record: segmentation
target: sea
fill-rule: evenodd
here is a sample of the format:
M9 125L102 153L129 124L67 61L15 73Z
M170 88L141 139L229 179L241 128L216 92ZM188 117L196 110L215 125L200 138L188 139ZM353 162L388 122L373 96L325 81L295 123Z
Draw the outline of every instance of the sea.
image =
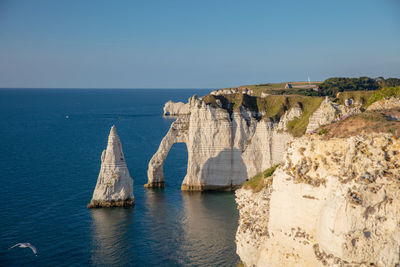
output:
M187 152L185 144L175 144L169 153L164 166L166 189L146 189L148 163L174 119L162 117L163 105L169 100L186 102L194 93L201 97L211 90L175 89L0 89L0 266L236 266L239 259L236 253L235 237L238 221L238 213L232 192L181 192L180 187L187 169ZM88 209L100 168L101 153L106 148L108 135L112 125L116 126L122 145L129 171L134 180L134 195L136 205L132 208L116 208ZM29 242L38 249L37 257L29 248L9 248L19 242Z

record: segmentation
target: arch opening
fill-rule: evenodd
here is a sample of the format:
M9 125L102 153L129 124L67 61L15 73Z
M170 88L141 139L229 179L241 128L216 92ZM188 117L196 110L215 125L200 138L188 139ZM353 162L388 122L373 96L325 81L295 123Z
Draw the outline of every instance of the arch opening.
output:
M170 187L176 188L180 188L183 181L187 173L188 159L188 152L187 147L185 143L176 143L172 145L172 146L165 160L163 169L164 173L165 184L166 184Z

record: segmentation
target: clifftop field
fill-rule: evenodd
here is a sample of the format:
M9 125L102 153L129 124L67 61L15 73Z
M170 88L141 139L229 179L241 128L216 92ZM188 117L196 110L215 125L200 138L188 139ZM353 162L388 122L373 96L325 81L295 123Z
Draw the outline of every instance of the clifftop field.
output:
M239 89L244 89L246 88L252 90L256 96L260 96L263 94L284 95L295 94L311 96L329 96L334 97L338 92L351 91L363 91L376 90L387 87L393 87L400 86L400 78L388 78L386 79L382 77L375 78L365 77L354 78L338 77L332 77L334 78L329 78L324 81L298 82L269 83L250 85L243 85L236 88ZM288 83L293 88L286 88Z

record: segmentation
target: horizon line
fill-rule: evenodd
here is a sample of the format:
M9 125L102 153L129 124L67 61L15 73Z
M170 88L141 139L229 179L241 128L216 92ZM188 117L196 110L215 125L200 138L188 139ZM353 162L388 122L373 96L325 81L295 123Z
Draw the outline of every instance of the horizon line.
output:
M169 89L188 90L198 89L202 90L215 89L217 88L208 88L188 87L181 87L177 88L171 87L146 87L142 88L138 87L134 87L130 88L126 87L114 87L116 88L108 87L0 87L0 90L5 89L57 89L55 90L62 89L121 89L125 90L146 89Z

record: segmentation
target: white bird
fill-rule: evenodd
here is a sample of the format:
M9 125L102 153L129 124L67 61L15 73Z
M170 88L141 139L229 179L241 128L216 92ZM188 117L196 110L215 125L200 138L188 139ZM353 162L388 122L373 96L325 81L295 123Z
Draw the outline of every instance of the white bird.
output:
M18 246L21 248L30 248L37 257L37 251L36 247L35 247L29 243L18 243L13 246L8 249L11 249Z

